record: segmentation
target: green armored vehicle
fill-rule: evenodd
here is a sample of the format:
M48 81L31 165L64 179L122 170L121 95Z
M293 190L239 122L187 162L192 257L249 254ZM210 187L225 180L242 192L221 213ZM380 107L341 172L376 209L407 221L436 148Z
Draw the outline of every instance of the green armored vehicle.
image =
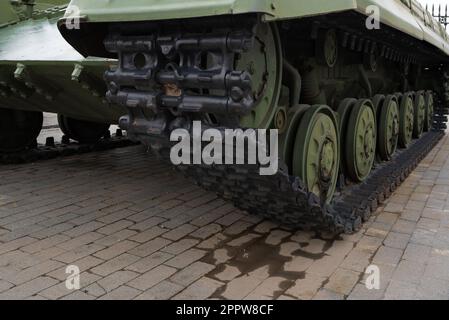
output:
M183 165L178 167L205 188L216 192L242 209L297 226L326 228L338 232L352 232L358 229L383 200L391 194L443 135L449 103L449 38L441 25L415 0L313 0L197 0L193 1L169 0L92 1L72 0L64 18L59 21L59 29L64 38L83 56L119 60L104 75L109 104L128 112L119 121L130 137L152 147L165 159L171 149L170 134L177 129L191 130L193 121L201 121L203 128L228 129L253 128L278 130L281 160L280 170L274 176L259 176L260 165ZM107 109L98 106L81 110L82 102L66 111L78 110L70 116L98 115L109 120ZM64 106L59 104L52 109L59 113ZM73 21L79 22L79 28L72 28ZM71 103L79 102L73 94ZM51 89L45 93L53 98Z
M120 119L120 124L130 137L152 147L166 159L171 148L170 135L176 129L192 130L192 121L201 121L203 128L230 129L246 128L277 129L280 134L281 169L273 176L259 176L259 166L213 165L179 166L183 171L206 189L213 190L242 209L290 224L306 227L325 227L338 232L352 232L358 229L376 208L403 180L443 135L449 103L448 89L449 39L442 26L415 0L390 1L370 0L270 0L201 0L191 1L169 0L145 0L97 2L82 0L72 0L69 7L77 10L81 28L67 28L74 15L67 15L59 24L60 31L67 41L83 55L118 59L118 64L105 73L108 102L128 109L128 114Z
M105 98L106 87L102 79L104 72L113 61L101 58L90 58L86 59L70 46L59 33L56 22L62 18L67 8L68 0L38 0L34 1L0 0L0 152L13 152L22 150L34 142L42 127L42 112L58 113L61 130L69 137L80 142L94 142L104 135L110 124L115 123L124 111L121 107L110 105Z

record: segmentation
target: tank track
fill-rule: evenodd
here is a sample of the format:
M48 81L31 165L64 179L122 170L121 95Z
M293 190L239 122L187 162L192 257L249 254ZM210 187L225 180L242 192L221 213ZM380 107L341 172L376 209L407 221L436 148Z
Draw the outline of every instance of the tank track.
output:
M212 166L202 165L182 165L175 168L206 190L214 192L224 199L233 203L237 208L262 217L279 222L284 225L307 230L311 229L339 234L343 233L350 234L358 231L385 200L398 188L420 163L432 150L444 136L448 111L442 102L435 110L434 129L424 134L419 140L415 140L408 148L397 152L391 161L384 163L377 163L375 168L367 180L361 184L346 186L330 205L322 204L320 198L307 190L303 182L297 177L289 175L285 165L280 162L280 170L273 176L260 176L259 171L260 167L256 165L216 165ZM149 145L162 161L171 164L169 156L171 146L167 139L162 146L160 138L153 141L145 139L144 143ZM443 101L436 96L439 102Z
M259 166L223 165L207 166L203 165L189 166L184 165L175 167L208 191L214 192L240 209L277 221L289 226L305 229L316 229L330 231L334 233L352 233L357 231L385 199L389 197L435 146L444 135L449 105L448 92L448 79L443 79L445 91L435 87L435 107L434 129L412 143L408 149L398 151L391 162L378 164L366 181L360 185L345 186L330 205L322 203L319 197L308 191L304 183L297 177L289 175L285 165L273 176L260 176ZM236 86L241 94L247 94L245 74L235 72L229 64L221 64L222 72L218 74L210 74L205 71L200 74L191 74L185 69L165 70L159 80L162 84L167 79L167 83L176 82L189 88L196 86L201 89L222 88L229 95L221 100L211 96L187 96L169 95L161 89L155 89L150 85L159 70L163 69L159 59L150 59L154 64L133 72L132 60L134 52L144 51L148 56L155 55L158 49L168 56L174 47L186 55L205 50L221 50L226 61L228 55L237 52L244 51L249 41L246 33L233 33L204 39L194 38L179 38L170 35L146 37L123 37L119 34L111 34L104 43L108 51L118 54L123 61L123 67L107 72L105 76L109 86L108 101L127 106L130 115L121 119L120 126L128 131L129 137L149 146L165 161L169 162L170 147L169 136L170 129L182 127L186 124L186 120L172 118L169 112L170 108L175 108L177 112L225 114L241 111L247 107L242 96L240 105L234 101L230 87ZM156 115L151 121L146 116L144 110L152 110Z
M436 145L444 135L443 131L436 130L426 134L407 149L399 152L389 163L379 165L364 183L349 187L336 197L331 205L322 204L319 197L309 191L299 178L288 174L285 170L280 169L276 175L267 177L259 174L260 166L235 166L231 165L207 166L203 165L191 166L181 166L175 167L187 177L206 190L217 193L222 198L233 203L237 208L262 217L279 222L284 225L307 230L311 229L336 233L352 233L358 231L361 227L377 209L380 204L390 197L393 193ZM154 150L163 161L170 163L169 156L169 148L163 148Z
M139 144L130 140L127 137L114 135L110 137L105 138L94 144L64 143L54 143L50 140L46 145L37 145L34 147L20 152L0 154L0 164L6 165L17 164L23 164L40 161L80 154L126 147Z

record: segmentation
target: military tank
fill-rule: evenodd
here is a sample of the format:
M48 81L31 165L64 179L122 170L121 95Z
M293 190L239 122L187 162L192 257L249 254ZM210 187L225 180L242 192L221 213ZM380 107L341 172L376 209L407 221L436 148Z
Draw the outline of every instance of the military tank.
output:
M305 228L323 228L336 232L354 232L403 181L445 133L449 102L448 89L449 38L441 25L415 0L333 0L273 0L269 1L247 0L216 1L144 0L98 2L83 0L72 0L68 8L76 8L81 27L75 29L66 27L73 16L67 16L59 21L60 34L81 54L119 60L105 73L106 97L110 103L127 109L127 114L120 119L120 125L130 137L152 147L163 159L168 160L171 131L181 128L191 130L193 121L201 121L204 128L229 129L248 128L277 129L280 134L281 169L273 176L259 176L259 165L182 165L178 168L206 189L214 191L240 208L289 225Z
M59 124L66 137L84 143L96 142L104 135L112 123L117 123L119 118L126 110L118 106L111 106L105 98L106 86L102 79L104 71L108 69L113 60L91 57L86 59L70 46L59 33L57 23L66 11L69 0L1 0L0 5L0 153L18 152L33 146L42 126L44 112L58 113Z

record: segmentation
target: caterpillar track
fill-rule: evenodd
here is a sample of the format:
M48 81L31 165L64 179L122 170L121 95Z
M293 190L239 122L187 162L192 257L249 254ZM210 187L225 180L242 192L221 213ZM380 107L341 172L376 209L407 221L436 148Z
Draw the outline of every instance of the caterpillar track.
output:
M355 185L335 198L332 204L323 204L318 196L308 191L303 182L297 177L289 175L284 171L280 171L274 176L264 178L259 175L259 167L225 166L209 167L205 166L181 167L179 169L201 186L210 191L216 192L223 198L231 201L239 208L289 226L305 229L315 229L340 233L352 233L358 231L361 227L377 209L379 205L391 195L434 147L444 135L440 130L428 133L406 150L397 155L390 163L379 166L363 184Z
M177 30L178 26L167 23L162 27L157 24L127 26L125 30L117 27L106 37L105 46L108 51L118 55L120 60L119 67L106 72L105 78L109 88L107 96L110 102L129 108L129 115L120 119L121 128L127 130L130 137L152 147L163 160L170 162L170 133L177 128L191 129L191 120L201 120L204 127L220 129L224 135L224 129L269 128L280 128L277 122L281 109L298 110L295 114L312 114L321 110L343 131L351 124L345 118L349 110L372 110L373 124L366 123L360 134L365 135L360 168L352 168L352 183L345 166L350 166L350 162L331 160L332 168L319 166L319 181L311 185L296 173L292 143L284 135L281 142L289 151L283 152L280 170L273 176L260 176L258 165L182 165L176 167L201 186L234 203L238 208L294 227L325 230L337 233L352 233L358 230L383 201L389 197L444 135L448 113L447 78L442 78L433 90L426 84L426 90L414 90L407 80L386 89L374 89L364 69L376 74L374 66L357 67L361 77L358 100L342 97L330 107L318 105L329 104L329 97L314 84L313 76L299 77L310 70L300 71L300 63L295 67L279 49L282 37L277 37L277 28L255 27L253 17L243 20L225 19L216 21L217 28L203 33L183 33ZM385 149L387 161L374 160L378 128L376 122L380 120L382 100L395 104L400 113L390 123L389 140L392 150ZM403 54L388 46L384 51L385 67L417 64L422 57ZM322 67L313 65L317 70L333 68L336 57L324 49ZM241 69L244 58L260 62L256 68L265 70L259 79L256 69ZM326 48L338 32L328 28L321 47ZM265 122L257 115L262 106L262 114L271 114L276 120ZM275 67L283 64L274 58L284 56L283 75L278 74ZM145 29L165 30L144 36L138 36ZM325 144L338 150L336 139L334 145L331 136ZM312 104L294 109L299 101ZM292 119L287 130L297 128ZM225 28L235 22L241 28ZM357 51L357 46L348 46L347 51ZM351 149L346 146L346 157L351 157ZM395 152L398 139L403 148ZM189 28L195 28L197 21L190 21ZM410 76L410 81L419 87L418 81ZM392 90L390 95L382 95L383 90ZM282 77L285 85L282 89L278 86ZM252 111L252 120L245 116ZM404 93L395 93L401 88L405 89ZM343 134L342 145L347 145ZM361 170L368 169L365 177ZM411 109L407 119L407 106ZM375 48L381 45L371 43Z
M46 145L38 145L32 146L27 149L11 153L0 153L0 165L22 164L52 159L60 157L64 157L79 154L83 154L91 152L102 151L136 145L137 143L132 141L118 133L106 138L104 138L95 143L72 143L65 137L61 143L55 143L54 139L52 138L47 139Z

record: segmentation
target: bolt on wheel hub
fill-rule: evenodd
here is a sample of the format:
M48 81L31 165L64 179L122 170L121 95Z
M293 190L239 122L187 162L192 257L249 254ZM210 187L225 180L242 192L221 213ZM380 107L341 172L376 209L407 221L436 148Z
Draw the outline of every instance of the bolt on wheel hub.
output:
M365 157L367 158L371 157L369 156L374 152L374 148L373 131L371 127L369 131L368 129L365 135L365 143L364 147L365 151Z
M335 160L334 157L334 153L335 147L331 137L327 137L324 142L323 145L320 158L321 159L320 163L321 181L323 181L327 183L331 178L333 168Z

